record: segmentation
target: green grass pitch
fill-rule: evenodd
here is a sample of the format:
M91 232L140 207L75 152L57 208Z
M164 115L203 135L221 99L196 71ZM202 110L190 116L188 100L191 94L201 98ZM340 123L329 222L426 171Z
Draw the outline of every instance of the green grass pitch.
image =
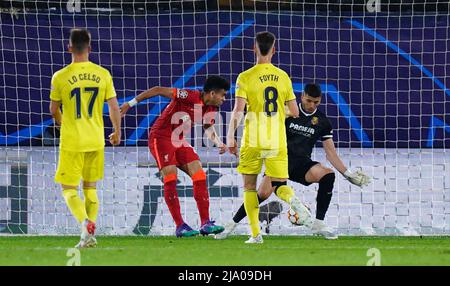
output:
M95 248L80 250L80 262L81 266L96 265L168 265L172 266L221 265L241 266L310 265L348 265L365 266L371 257L367 256L368 249L376 248L380 251L381 265L450 265L450 237L342 237L334 241L328 241L318 237L278 236L265 236L264 244L256 245L248 245L243 242L248 237L240 236L233 236L226 240L217 241L210 237L179 238L171 237L122 237L98 236L99 245ZM70 258L67 254L68 249L78 242L78 237L69 237L1 236L0 241L0 265L65 265Z

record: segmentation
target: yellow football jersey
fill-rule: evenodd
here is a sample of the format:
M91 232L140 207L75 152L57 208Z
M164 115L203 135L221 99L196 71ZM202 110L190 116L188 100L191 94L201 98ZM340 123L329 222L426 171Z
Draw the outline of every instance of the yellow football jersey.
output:
M252 147L262 149L282 149L287 148L286 143L285 120L285 102L296 99L293 92L292 83L287 73L271 64L258 64L253 67L241 73L238 77L236 85L236 97L244 98L247 102L244 133L241 142L241 147Z
M50 98L54 101L60 101L62 104L62 122L60 140L60 149L75 152L90 152L104 148L105 142L103 116L103 107L105 101L116 96L112 78L109 71L96 64L89 62L72 63L57 72L52 76Z

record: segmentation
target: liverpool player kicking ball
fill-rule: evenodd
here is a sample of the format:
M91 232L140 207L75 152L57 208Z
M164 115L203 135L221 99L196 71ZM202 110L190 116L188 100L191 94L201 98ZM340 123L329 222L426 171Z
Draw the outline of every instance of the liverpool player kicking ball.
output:
M193 148L185 139L185 134L191 130L192 122L203 125L207 136L219 149L220 154L226 153L227 146L221 141L214 128L214 115L225 100L225 96L230 87L229 82L221 77L217 76L208 76L202 91L164 87L154 87L141 93L135 98L121 106L121 115L125 115L129 108L146 99L159 95L172 99L171 101L151 128L149 135L148 145L151 153L156 161L164 182L164 197L176 226L176 237L187 237L199 235L218 234L224 230L223 226L216 225L209 218L209 195L206 183L206 175L203 169L198 155ZM194 195L200 215L201 223L200 231L194 230L183 220L180 210L180 205L176 188L177 178L177 168L188 174L192 178Z

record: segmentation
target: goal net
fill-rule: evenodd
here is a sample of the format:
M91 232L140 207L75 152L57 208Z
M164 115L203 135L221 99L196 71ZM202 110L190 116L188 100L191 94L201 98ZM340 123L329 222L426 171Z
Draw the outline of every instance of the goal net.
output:
M54 73L72 61L67 49L69 30L74 27L88 28L92 35L91 60L111 71L120 104L153 86L170 86L180 88L201 88L207 75L218 74L229 80L233 86L216 119L216 128L224 140L231 111L234 104L234 84L238 74L254 64L253 42L256 32L268 30L277 36L274 64L289 73L298 100L306 82L320 83L324 94L320 108L329 117L334 129L334 139L339 156L348 167L361 169L372 178L372 183L363 189L353 186L337 172L333 198L325 221L341 235L435 235L450 234L450 66L450 18L448 1L379 0L262 1L258 0L170 1L0 1L0 233L29 234L78 234L79 227L64 203L60 186L53 182L58 160L59 129L55 128L49 110L50 79ZM163 97L155 97L136 106L123 119L123 142L119 148L108 145L105 150L105 177L98 184L100 207L97 233L111 235L173 235L175 227L163 197L163 184L154 160L147 147L148 130L168 103ZM199 154L208 178L211 218L221 225L230 220L243 201L242 176L236 172L237 161L229 154L222 155L206 140L201 126L195 126L188 138ZM309 235L308 229L291 225L287 218L288 205L273 196L260 207L263 231L272 234ZM179 171L178 191L183 218L195 229L200 223L190 178ZM297 194L315 213L317 184L306 187L290 182ZM313 153L313 159L329 166L319 142ZM248 233L247 220L243 220L236 232L242 234ZM111 132L111 125L105 108L105 136Z

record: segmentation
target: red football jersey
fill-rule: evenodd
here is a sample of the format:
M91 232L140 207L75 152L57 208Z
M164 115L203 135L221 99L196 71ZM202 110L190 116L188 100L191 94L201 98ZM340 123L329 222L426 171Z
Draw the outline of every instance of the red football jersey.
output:
M171 138L173 133L176 134L175 138L182 140L185 134L189 132L193 124L214 124L214 119L215 115L218 110L218 106L204 105L201 99L201 92L198 90L181 89L173 88L173 98L169 105L165 109L151 128L150 132L150 136L154 136Z

